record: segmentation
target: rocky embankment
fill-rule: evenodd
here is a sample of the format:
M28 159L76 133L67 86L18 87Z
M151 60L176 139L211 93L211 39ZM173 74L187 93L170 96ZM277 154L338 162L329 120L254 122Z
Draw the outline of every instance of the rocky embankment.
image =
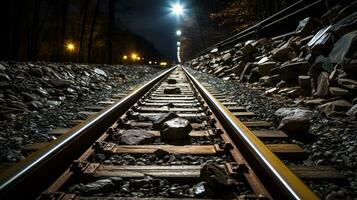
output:
M294 34L283 37L257 39L236 44L234 48L221 52L216 49L210 53L192 60L187 64L197 70L211 74L226 80L233 79L243 82L248 82L255 86L261 86L266 88L266 94L271 95L276 94L299 100L303 105L317 107L328 116L348 115L357 117L357 28L357 1L347 7L336 6L319 19L307 18L300 22Z
M34 63L14 62L0 62L0 163L11 162L16 162L24 158L22 151L26 145L33 143L50 141L52 138L46 134L52 129L60 127L67 127L68 120L84 118L77 113L83 110L85 106L93 106L96 102L107 99L110 95L126 91L129 87L140 84L149 79L161 70L160 69L144 66L124 66L102 65L66 64L38 62Z
M301 145L309 154L309 158L302 163L306 165L325 165L332 166L342 173L347 179L347 183L317 182L306 182L322 199L352 199L356 197L357 183L356 169L357 161L356 157L357 139L357 30L357 1L346 7L336 6L319 19L307 18L301 21L294 33L284 36L273 38L260 38L239 43L233 48L225 51L213 50L209 53L201 56L186 63L194 74L202 81L210 83L221 91L234 96L240 104L258 115L260 119L271 121L279 128L288 133L292 142Z

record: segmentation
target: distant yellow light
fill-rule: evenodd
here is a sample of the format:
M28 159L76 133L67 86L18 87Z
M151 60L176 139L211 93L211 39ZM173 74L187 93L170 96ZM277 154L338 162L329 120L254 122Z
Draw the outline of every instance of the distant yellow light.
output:
M127 60L128 58L127 54L126 56L125 54L123 57L124 60Z
M167 64L167 62L160 62L160 66L166 66Z
M137 60L138 56L136 53L133 53L131 56L132 60Z
M156 64L157 64L156 60L155 63Z
M152 64L152 61L147 62L150 64Z
M75 50L75 45L72 43L67 43L66 46L67 50L71 51Z
M140 57L136 57L138 58L136 59L140 61L142 59Z

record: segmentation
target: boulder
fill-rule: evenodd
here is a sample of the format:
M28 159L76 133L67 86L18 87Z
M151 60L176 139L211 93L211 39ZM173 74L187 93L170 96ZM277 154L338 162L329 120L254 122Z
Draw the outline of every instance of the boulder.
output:
M353 105L344 100L337 100L335 101L326 103L322 105L318 106L318 108L321 112L325 113L325 115L329 117L332 116L345 115L345 114L352 106Z
M300 87L304 89L310 90L311 88L311 76L299 76L298 79Z
M353 31L344 35L335 43L333 48L329 54L328 56L330 61L333 63L339 63L344 61L347 57L351 57L353 52L357 49L356 48L357 44L356 45L357 37L357 31Z
M181 94L181 92L180 88L176 87L172 88L165 88L164 90L164 94Z
M208 184L212 189L220 191L222 190L233 189L238 185L238 183L235 179L231 178L224 168L221 168L218 164L211 162L209 162L203 166L200 172L200 178Z
M157 119L153 122L153 128L157 130L160 130L164 122L165 122L172 119L179 117L178 115L172 112L168 112L170 113L165 113L161 115L159 115Z
M320 76L319 76L317 84L317 88L316 95L319 97L326 97L329 93L329 86L328 73L326 72L321 72Z
M307 73L309 69L310 65L308 62L304 61L305 62L298 62L290 63L286 65L280 67L280 78L285 81L288 82L295 82L298 80L298 76L307 74Z
M318 31L313 37L307 44L307 46L315 55L322 54L328 53L333 44L333 38L331 33L329 32L328 32L331 27L332 26L327 26Z
M308 17L303 20L299 21L298 27L297 28L295 32L297 34L302 35L300 36L305 36L311 34L315 29L319 27L320 23L318 20L310 17Z
M281 121L278 128L288 133L295 134L302 134L307 133L310 127L310 116L312 115L312 111L304 109L296 108L279 108L274 114L280 117L284 117Z
M351 90L357 90L357 81L355 80L345 78L341 78L339 79L338 80L338 84L342 86Z
M336 96L347 96L351 94L348 90L338 87L329 87L329 92L330 90L331 95Z
M136 145L147 144L151 142L154 137L155 136L151 133L147 132L143 130L129 129L130 130L125 130L120 136L120 142L123 144L132 145Z
M192 129L192 127L189 121L185 119L181 118L175 118L170 120L163 123L160 133L160 136L161 140L166 142L173 143L179 143L188 138L188 136Z
M277 63L275 62L265 62L261 64L258 64L258 69L260 77L261 76L267 76L272 75L271 72L271 70L277 66Z
M250 43L249 43L245 45L241 50L243 53L245 57L250 57L256 50L254 46Z
M357 104L355 105L350 109L348 111L346 114L352 117L357 118Z

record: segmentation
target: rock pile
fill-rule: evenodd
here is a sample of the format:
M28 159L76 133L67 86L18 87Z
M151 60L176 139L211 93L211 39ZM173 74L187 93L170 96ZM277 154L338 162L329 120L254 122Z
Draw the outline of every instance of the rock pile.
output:
M277 94L291 98L300 98L305 105L312 106L317 106L324 103L330 103L334 104L338 101L344 100L343 109L338 106L329 106L328 112L322 109L328 105L323 105L321 109L329 116L342 113L345 114L357 101L357 29L357 14L356 9L357 5L357 1L346 7L338 6L333 8L319 19L309 17L300 21L299 25L294 33L287 36L281 36L273 38L262 38L255 40L251 40L236 44L234 48L220 52L217 49L208 54L199 57L188 62L189 66L197 70L214 75L225 80L233 79L262 86L267 87L266 94L270 95Z
M59 106L66 100L74 100L80 98L85 98L90 95L99 91L112 89L112 87L126 79L136 78L139 76L134 74L124 72L119 69L125 66L117 66L73 64L61 64L40 62L34 63L6 62L0 62L0 119L6 119L9 115L14 114L24 113L37 110L44 108L53 108Z

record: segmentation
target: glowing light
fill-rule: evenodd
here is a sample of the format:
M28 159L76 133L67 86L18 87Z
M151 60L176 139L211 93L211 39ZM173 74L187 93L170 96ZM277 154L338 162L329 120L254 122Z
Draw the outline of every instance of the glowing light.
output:
M180 46L181 44L181 42L177 42L177 46Z
M147 62L151 65L152 63L152 61Z
M68 51L74 51L75 50L75 46L74 43L69 42L69 43L66 44L66 47Z
M184 11L184 7L180 4L178 3L176 3L171 6L171 10L175 15L180 16L182 15Z
M141 58L142 57L137 57L137 61L138 59L140 62Z
M167 62L160 62L160 66L166 66L167 64Z
M132 61L133 60L137 60L138 56L136 53L133 53L131 56Z
M177 36L181 36L182 35L182 31L181 30L177 30L176 33Z
M127 54L126 56L125 54L123 57L124 60L127 60L128 58Z

